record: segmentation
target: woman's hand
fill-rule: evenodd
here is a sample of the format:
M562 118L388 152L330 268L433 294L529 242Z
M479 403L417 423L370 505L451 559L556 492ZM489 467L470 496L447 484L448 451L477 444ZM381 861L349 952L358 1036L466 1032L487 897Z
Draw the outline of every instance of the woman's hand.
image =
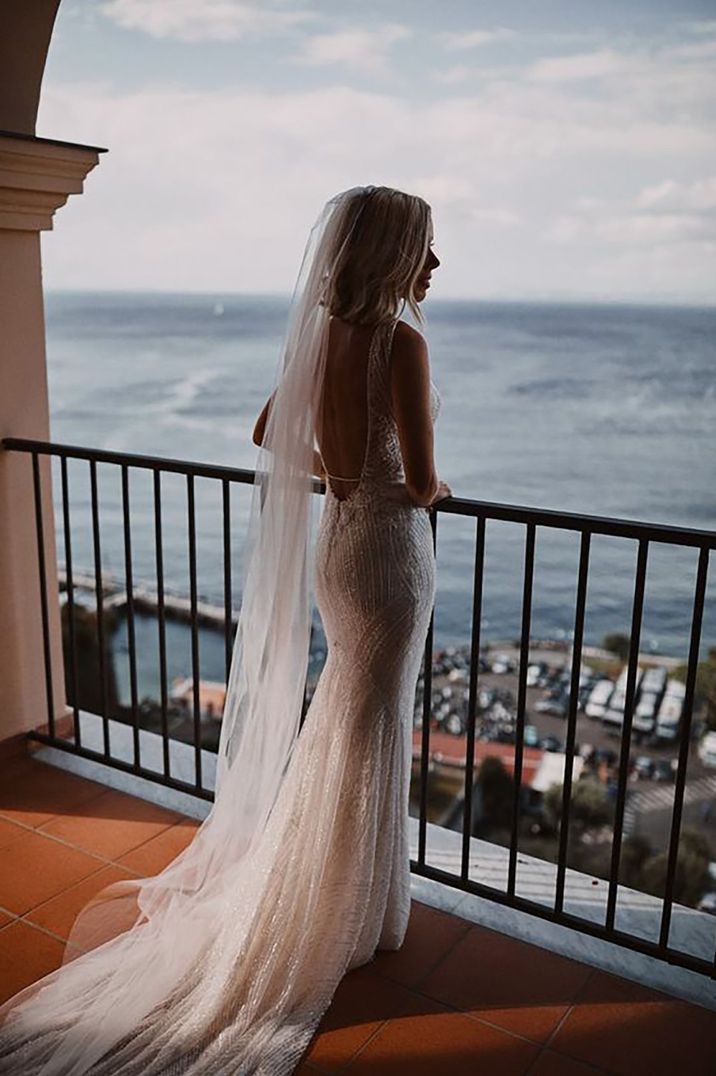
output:
M429 508L448 497L452 496L452 491L448 484L441 480L439 481L438 490L428 506Z

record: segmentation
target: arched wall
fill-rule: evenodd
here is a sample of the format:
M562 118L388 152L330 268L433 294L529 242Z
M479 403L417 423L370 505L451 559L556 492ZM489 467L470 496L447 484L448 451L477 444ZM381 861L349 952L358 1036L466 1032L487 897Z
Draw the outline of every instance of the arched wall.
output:
M0 436L50 440L40 233L53 227L53 215L71 194L81 194L86 174L98 163L100 148L61 141L61 132L54 138L36 137L36 122L44 69L60 0L5 0L0 6ZM28 454L1 449L0 458L0 759L25 750L27 730L47 724L48 708L43 663L43 641L31 461ZM49 458L40 456L44 518L44 546L46 566L54 716L61 729L66 713Z
M50 42L60 0L6 0L0 7L0 131L34 135L43 75Z

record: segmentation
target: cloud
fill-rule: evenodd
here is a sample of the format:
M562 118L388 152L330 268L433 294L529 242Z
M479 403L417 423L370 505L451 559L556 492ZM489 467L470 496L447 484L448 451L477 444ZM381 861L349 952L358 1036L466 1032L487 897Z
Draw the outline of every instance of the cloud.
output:
M433 72L432 77L434 81L448 85L454 85L466 81L473 73L473 68L464 64L453 65L446 69Z
M715 222L696 214L678 213L661 215L635 212L603 211L598 216L569 214L559 215L544 232L545 238L557 243L571 243L578 239L614 245L624 248L635 245L651 247L675 243L712 243L716 236Z
M452 50L465 50L482 47L498 41L510 39L516 36L515 31L507 28L502 27L492 30L479 30L457 33L447 32L440 35L445 48Z
M684 59L666 48L644 48L637 55L609 50L624 61L618 75L603 75L602 92L584 92L574 79L530 79L531 64L433 97L347 87L337 71L333 83L310 89L186 89L158 84L119 94L110 83L45 83L38 130L111 149L87 180L85 193L58 212L55 231L43 236L43 261L49 286L152 287L212 291L285 291L291 287L309 227L328 196L357 183L383 183L422 194L433 206L440 265L432 295L523 294L547 287L573 293L620 288L643 293L657 258L659 286L693 294L713 287L713 199L714 80L707 57ZM361 49L343 52L343 66L361 63ZM323 62L341 51L332 35L333 46L324 45ZM362 39L371 64L376 50Z
M358 28L308 36L303 40L302 50L295 58L295 62L317 67L340 65L355 71L370 74L387 69L389 54L394 44L411 36L413 31L406 26L395 23L388 23L371 30Z
M704 20L690 21L683 24L683 28L696 34L716 34L716 20L712 19L702 19Z
M565 56L540 59L530 66L524 74L526 79L538 82L558 83L607 76L621 71L629 61L625 55L609 49L603 49L595 51L575 54Z
M684 209L708 212L716 209L716 175L689 183L666 180L654 186L647 187L640 191L635 200L635 205L640 208L653 209L657 211L679 209Z
M171 38L190 43L225 41L235 41L251 34L289 30L314 16L307 10L285 11L266 0L200 0L107 0L97 9L122 29L140 30L156 38Z
M581 239L623 247L644 246L657 247L674 244L694 244L712 245L716 237L716 176L687 183L666 180L643 188L631 199L607 199L591 196L577 198L573 212L558 214L545 229L544 236L548 241L567 245Z

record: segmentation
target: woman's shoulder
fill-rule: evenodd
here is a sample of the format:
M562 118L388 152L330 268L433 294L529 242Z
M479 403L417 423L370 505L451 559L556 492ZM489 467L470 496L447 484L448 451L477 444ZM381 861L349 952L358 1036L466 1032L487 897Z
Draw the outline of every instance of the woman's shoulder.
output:
M427 342L422 333L405 321L397 320L394 328L392 353L398 362L413 361L420 358L427 358L428 351Z
M419 341L425 342L425 337L418 329L406 322L400 319L396 319L394 334L396 338L401 338L406 340Z

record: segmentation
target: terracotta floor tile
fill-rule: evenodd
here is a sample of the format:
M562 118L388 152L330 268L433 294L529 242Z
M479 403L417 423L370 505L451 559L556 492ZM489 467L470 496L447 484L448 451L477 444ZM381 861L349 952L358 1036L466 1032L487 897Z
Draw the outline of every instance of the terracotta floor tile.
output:
M39 979L60 965L64 948L63 943L54 939L21 920L17 920L0 933L0 1001L5 1001L21 989Z
M593 970L591 967L541 948L479 926L473 926L467 934L420 984L421 991L451 1006L484 1019L506 1030L539 1042L546 1041Z
M52 766L27 758L23 758L3 767L0 785L0 816L32 826L39 826L60 813L67 814L92 799L106 793L106 786L85 779Z
M323 1071L331 1073L342 1067L366 1042L384 1022L392 1017L435 1011L445 1012L444 1006L413 994L400 984L374 974L367 967L356 969L348 973L339 984L331 1004L302 1060L314 1064Z
M455 943L471 929L471 923L413 899L407 933L400 950L392 952L379 952L371 965L372 970L411 987L417 986Z
M192 840L200 823L188 818L164 830L156 836L122 856L117 862L128 867L141 876L146 876L156 874L172 861Z
M539 1055L534 1065L529 1071L529 1076L596 1076L607 1071L547 1049L544 1049Z
M181 817L177 813L114 790L105 790L104 794L62 816L58 816L40 826L41 831L55 836L85 850L110 859L116 859L152 838L165 829L179 821Z
M550 1043L552 1049L606 1069L620 1076L632 1076L637 1062L639 1071L655 1076L669 1076L681 1072L694 1076L712 1076L716 1067L716 1012L689 1003L596 969L594 974L577 999L574 1006Z
M523 1076L538 1053L538 1047L456 1012L428 1013L391 1019L350 1062L344 1071L353 1076L363 1073L396 1076L477 1076Z
M0 849L4 848L15 840L23 836L27 831L24 827L19 825L4 818L0 818Z
M28 920L65 939L67 938L75 918L80 909L105 886L133 876L126 871L113 865L101 869L42 904L34 908L27 916Z
M101 861L80 850L72 848L50 839L36 831L27 831L26 836L7 846L2 853L3 870L0 874L0 906L18 915L23 914L103 867Z

